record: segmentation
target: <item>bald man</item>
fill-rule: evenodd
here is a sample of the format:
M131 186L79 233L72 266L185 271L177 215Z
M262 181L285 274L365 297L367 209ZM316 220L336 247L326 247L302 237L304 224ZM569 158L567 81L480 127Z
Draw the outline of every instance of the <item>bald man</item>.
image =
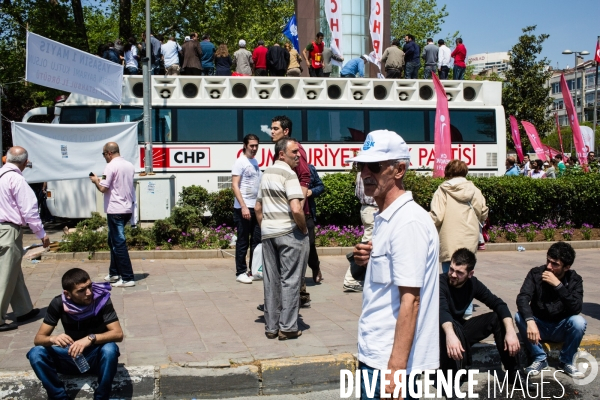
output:
M49 239L44 230L38 211L38 205L36 197L33 191L29 186L22 174L28 163L28 152L22 147L14 146L7 151L7 162L0 170L0 323L0 332L17 329L17 323L5 323L4 317L7 313L9 302L16 317L16 322L24 322L34 317L39 313L39 309L34 309L28 290L25 284L21 266L23 247L22 226L28 225L34 234L41 240L44 247L49 247Z
M124 226L131 219L135 201L135 189L133 181L135 172L133 164L121 157L118 143L110 142L104 145L102 154L108 164L101 179L93 174L89 177L100 192L104 193L104 210L107 215L108 227L108 243L111 254L109 273L105 278L114 287L130 287L135 286L134 276L128 252L124 231Z

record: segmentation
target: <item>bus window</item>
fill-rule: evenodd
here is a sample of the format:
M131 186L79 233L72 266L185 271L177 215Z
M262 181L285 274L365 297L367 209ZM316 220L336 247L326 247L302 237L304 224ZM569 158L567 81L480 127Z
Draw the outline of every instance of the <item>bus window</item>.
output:
M95 108L91 107L62 107L60 118L60 124L93 124L96 122L96 118Z
M301 140L302 130L302 124L301 111L292 109L247 109L243 111L243 136L251 133L257 135L261 142L271 142L270 129L273 116L274 117L284 115L291 119L292 123L292 134L291 136Z
M143 108L107 108L106 111L106 119L104 122L108 123L129 122L143 121ZM138 142L144 142L143 127L143 123L138 123Z
M451 135L451 140L455 143L476 143L485 142L496 143L496 124L495 111L491 110L454 110L450 109ZM429 112L430 126L430 138L434 139L434 125L435 111Z
M366 135L365 133L364 114L363 110L307 110L308 141L313 142L364 142Z
M370 131L385 129L396 132L407 142L425 142L425 115L426 111L422 110L379 110L377 111L369 111Z
M155 124L155 118L153 118L153 131L154 141L159 142L172 142L172 111L169 109L158 109L159 117L158 122L159 123ZM153 117L155 116L153 112Z
M237 110L233 109L219 109L211 108L197 109L179 108L177 111L177 141L184 142L238 142L237 123Z

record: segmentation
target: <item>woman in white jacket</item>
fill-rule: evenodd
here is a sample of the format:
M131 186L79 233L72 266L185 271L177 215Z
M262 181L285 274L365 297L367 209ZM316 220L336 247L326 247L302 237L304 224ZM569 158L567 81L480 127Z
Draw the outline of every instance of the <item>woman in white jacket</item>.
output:
M489 209L481 192L472 182L466 179L468 168L464 162L459 160L451 160L445 168L445 181L438 188L434 194L431 203L430 214L438 230L440 242L440 251L439 258L442 263L442 269L444 273L448 273L452 254L460 248L466 248L475 253L478 247L480 231L480 226L487 218ZM472 303L465 313L467 320L472 313Z

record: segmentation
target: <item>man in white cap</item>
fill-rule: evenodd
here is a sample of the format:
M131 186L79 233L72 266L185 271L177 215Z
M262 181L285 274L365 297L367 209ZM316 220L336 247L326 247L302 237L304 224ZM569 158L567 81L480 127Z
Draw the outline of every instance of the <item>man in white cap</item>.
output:
M379 209L376 213L372 241L355 246L354 262L367 268L363 291L362 313L359 320L358 345L359 368L367 371L371 384L375 370L392 370L386 379L392 382L384 388L380 388L380 373L376 379L375 399L382 393L394 393L394 373L399 370L406 370L406 378L399 377L407 391L406 399L417 398L410 395L408 378L411 371L438 369L439 363L439 331L438 324L439 312L438 261L439 241L436 229L427 212L413 200L412 193L404 189L403 179L410 164L409 148L404 140L395 132L384 130L369 132L360 153L349 161L357 163L364 185L365 195L373 197ZM361 384L363 399L366 393L364 379Z
M246 41L242 39L238 42L239 48L233 55L233 66L238 74L252 76L252 65L253 67L252 53L246 49Z

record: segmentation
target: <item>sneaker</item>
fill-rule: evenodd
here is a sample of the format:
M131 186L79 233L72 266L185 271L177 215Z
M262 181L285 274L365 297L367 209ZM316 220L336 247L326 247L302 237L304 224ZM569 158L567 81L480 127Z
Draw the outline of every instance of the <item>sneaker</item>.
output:
M479 243L478 245L478 249L479 251L486 250L486 246L485 243Z
M278 338L278 332L265 332L266 337L269 339L274 339Z
M292 339L296 339L302 335L302 331L295 331L289 332L279 331L279 333L278 337L280 341L285 340Z
M257 306L257 309L262 312L264 312L264 304L261 304Z
M300 304L300 308L310 308L311 306L311 301L306 301L308 302L302 303Z
M121 279L118 280L118 281L111 284L114 287L131 287L135 286L135 281L124 281Z
M585 374L577 369L575 365L561 362L559 368L559 369L564 371L564 373L574 378L584 378Z
M544 369L548 368L548 363L546 359L545 359L541 361L534 361L530 366L525 369L525 373L529 374L533 376L538 375L540 371L544 370Z
M117 282L120 278L120 276L116 275L117 276L112 276L109 274L103 279L106 281L112 283Z
M252 282L252 278L250 278L247 274L243 273L244 274L241 274L236 277L236 281L240 283L251 284Z
M362 292L363 290L363 286L361 285L350 285L344 284L343 287L344 291L347 292Z

